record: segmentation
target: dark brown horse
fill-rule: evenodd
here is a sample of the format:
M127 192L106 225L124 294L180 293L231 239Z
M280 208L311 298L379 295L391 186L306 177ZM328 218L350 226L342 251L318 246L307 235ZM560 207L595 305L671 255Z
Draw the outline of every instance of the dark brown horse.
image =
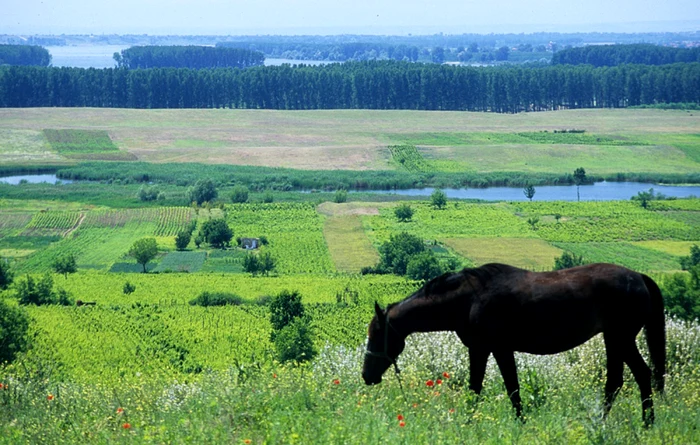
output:
M488 264L481 267L443 275L431 281L401 302L392 304L384 311L375 303L376 315L369 325L367 349L362 372L363 378L368 385L380 383L383 374L404 349L406 337L413 332L454 331L469 349L470 363L470 389L479 394L481 390L488 357L493 354L504 379L505 386L517 415L521 417L522 410L514 352L553 354L568 350L580 345L599 333L603 333L607 359L607 376L604 412L608 413L615 397L623 383L623 362L629 366L640 389L644 422L647 426L653 422L652 381L657 392L663 392L666 352L664 307L661 293L654 281L645 275L611 264L594 264L553 272L536 273L501 264ZM647 343L654 369L653 375L637 349L635 338L643 326L646 330Z

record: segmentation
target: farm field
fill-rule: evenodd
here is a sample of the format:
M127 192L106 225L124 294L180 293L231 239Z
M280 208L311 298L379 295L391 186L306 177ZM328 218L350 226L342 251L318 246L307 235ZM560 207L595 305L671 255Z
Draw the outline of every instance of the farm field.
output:
M672 436L686 443L699 439L695 426L700 412L700 326L669 319L669 367L666 398L657 401L657 426L647 431L641 425L636 387L629 376L606 424L599 419L605 360L601 338L569 353L548 357L517 355L528 422L523 426L514 418L494 362L489 363L483 401L477 402L466 389L469 357L451 332L409 336L406 352L400 358L406 402L396 381L388 373L382 386L366 387L359 377L367 324L375 300L384 305L410 295L422 283L393 275L357 275L360 268L377 264L379 244L403 230L426 240L441 258L453 258L466 267L498 260L536 270L551 270L553 261L564 249L597 261L614 262L652 273L659 281L679 268L679 261L698 238L700 200L655 201L646 211L634 202L566 203L481 203L451 202L441 211L422 201L403 201L415 210L411 222L398 222L392 202L228 204L213 208L174 207L113 208L76 203L5 199L0 201L0 252L11 260L19 280L29 273L39 278L61 254L75 254L79 271L66 277L54 274L55 287L95 306L28 306L34 346L18 362L0 371L0 381L10 389L0 391L0 417L6 427L0 443L51 441L88 442L134 440L141 442L226 441L236 443L302 442L388 443L397 441L447 443L469 441L490 442L495 430L500 438L524 443L551 436L567 443L627 441L636 436L654 444ZM285 290L299 292L306 307L319 356L302 367L282 365L276 360L266 299ZM185 226L223 217L238 237L267 237L269 243L260 249L278 258L278 270L268 277L243 273L241 262L246 253L236 248L224 250L190 245L182 252L175 250L174 235ZM145 275L127 252L131 244L143 235L156 237L160 253ZM239 305L204 308L189 303L203 291L234 293L243 299ZM534 230L526 221L537 214L541 221ZM425 382L440 378L443 384L431 389ZM13 305L13 288L1 294ZM123 290L127 282L136 290L126 295ZM395 418L404 417L404 428Z
M620 172L695 173L700 169L700 114L681 111L639 110L572 110L542 113L499 114L448 112L348 110L310 111L234 110L20 109L2 109L0 115L0 152L5 164L62 163L84 160L137 160L149 162L199 162L308 169L390 170L399 168L387 146L398 144L415 144L431 171L467 171L482 172L505 171L560 173L585 165L596 174L612 174ZM70 131L77 138L106 133L118 150L56 150L42 135ZM572 128L585 130L586 134L556 134L552 132Z
M513 114L347 110L290 112L261 110L132 110L128 109L0 109L0 167L60 165L96 161L89 167L120 170L134 159L153 163L176 162L181 169L167 172L175 181L163 181L150 170L136 169L125 178L61 185L0 186L0 261L8 260L16 282L0 294L6 305L17 306L18 282L51 276L55 288L88 305L25 306L33 346L14 363L0 368L0 443L441 443L700 443L700 324L668 317L668 364L666 397L656 397L657 424L648 430L642 426L637 388L627 368L624 386L607 420L601 420L606 357L601 336L575 350L554 356L516 355L527 423L516 421L495 362L490 360L481 401L467 390L470 359L453 332L411 335L399 360L402 384L388 371L381 386L366 387L359 376L374 301L383 306L409 296L424 283L391 274L359 274L379 262L382 244L404 231L417 237L443 262L466 268L499 261L535 271L551 270L555 259L568 251L589 261L617 263L651 275L663 287L677 284L682 260L700 240L700 199L653 200L644 209L638 201L580 202L478 202L451 200L441 210L428 201L350 193L350 202L334 203L334 189L300 193L289 170L268 169L275 181L252 183L249 203L232 204L230 194L243 175L256 176L244 166L292 167L312 176L330 168L381 175L512 172L564 175L583 165L593 175L621 173L690 174L700 173L700 119L695 112L648 110L585 110ZM281 364L273 341L270 299L284 291L300 293L319 356L304 365ZM233 232L232 246L223 249L195 241L206 221L222 217ZM220 193L212 203L191 206L187 188L211 171ZM128 252L136 239L154 237L159 251L145 272ZM277 263L272 273L254 276L244 271L246 257L268 255ZM237 296L234 305L202 307L191 303L204 292ZM51 265L67 254L76 258L77 273L56 274ZM165 198L142 203L136 196L142 186L157 187ZM176 250L175 235L194 226L191 242L182 250ZM255 251L238 248L237 237L265 240ZM414 210L410 221L400 222L394 212L399 204ZM553 133L563 129L581 129L586 133ZM224 170L225 164L241 164L240 170ZM189 162L220 164L203 169Z

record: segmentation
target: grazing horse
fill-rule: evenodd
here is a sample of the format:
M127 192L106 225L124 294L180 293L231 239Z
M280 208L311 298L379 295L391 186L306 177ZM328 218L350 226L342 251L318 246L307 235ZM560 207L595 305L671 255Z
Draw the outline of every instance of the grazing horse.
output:
M657 392L663 392L666 355L665 324L663 300L659 288L651 278L620 266L600 263L557 271L537 273L502 264L490 264L443 275L430 281L403 301L391 304L384 311L375 302L375 316L369 325L367 349L362 370L363 380L369 385L381 383L383 374L404 349L406 337L413 332L454 331L469 350L470 364L469 387L477 394L481 393L488 357L493 354L504 380L505 386L517 416L521 418L522 410L514 351L543 355L559 353L580 345L599 333L603 333L607 359L607 381L605 387L605 416L610 410L613 402L623 383L623 362L628 365L639 387L642 401L642 419L647 426L653 423L652 381ZM654 370L653 375L637 349L635 338L643 326L646 331L646 338Z

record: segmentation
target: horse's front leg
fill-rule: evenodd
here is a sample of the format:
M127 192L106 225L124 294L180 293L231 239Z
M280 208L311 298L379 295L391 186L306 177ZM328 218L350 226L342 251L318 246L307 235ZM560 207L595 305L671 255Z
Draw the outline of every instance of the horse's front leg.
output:
M519 392L519 386L517 373L517 369L514 357L514 353L511 351L497 351L493 353L495 359L503 377L506 389L515 411L518 418L522 419L522 404Z

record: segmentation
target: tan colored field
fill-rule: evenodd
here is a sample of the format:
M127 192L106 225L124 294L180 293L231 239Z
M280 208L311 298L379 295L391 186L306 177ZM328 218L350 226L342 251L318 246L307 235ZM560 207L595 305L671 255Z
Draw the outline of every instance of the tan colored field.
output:
M638 137L659 144L676 134L700 134L700 113L653 110L572 110L536 113L503 114L462 112L356 110L325 110L303 111L200 109L194 110L167 110L30 108L26 109L0 109L0 163L63 162L68 161L48 149L41 137L40 131L47 128L105 129L119 148L136 156L139 160L151 162L196 162L288 167L304 169L393 169L386 145L401 142L402 134L435 133L549 131L565 128L585 129L589 133ZM549 171L556 168L559 159L572 155L572 146L501 146L495 147L460 147L422 148L430 158L459 163L477 171L509 170L526 171ZM626 160L646 159L631 166L634 171L643 171L651 166L657 171L696 171L697 164L686 157L682 151L667 145L652 147L608 147L584 146L576 148L575 161L601 159L592 173L625 171ZM610 166L610 157L617 161ZM570 170L568 163L561 170Z
M492 262L499 262L536 271L551 270L554 265L554 259L562 255L562 250L552 246L543 240L531 238L453 238L444 240L445 244L461 255L474 261L477 266Z

